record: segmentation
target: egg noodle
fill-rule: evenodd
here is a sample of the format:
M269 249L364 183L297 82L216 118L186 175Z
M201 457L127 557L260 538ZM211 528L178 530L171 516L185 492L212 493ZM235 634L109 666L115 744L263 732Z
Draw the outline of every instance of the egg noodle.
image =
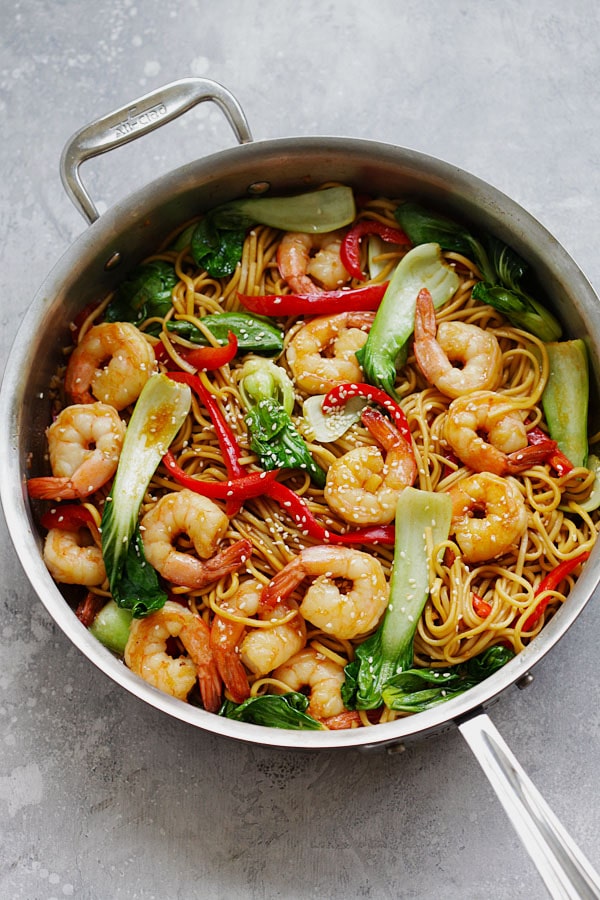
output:
M532 640L565 599L581 567L575 568L561 583L561 591L551 590L548 604L528 631L526 626L540 600L536 592L543 578L560 564L592 549L597 536L597 517L581 508L591 491L594 476L587 468L577 467L561 476L542 463L506 476L524 502L527 525L500 557L467 561L452 530L440 553L432 552L430 594L415 634L415 666L447 666L466 662L492 645L503 644L518 653ZM239 629L240 638L253 630L266 632L282 622L293 623L306 585L295 587L290 607L278 618L245 614L233 602L241 586L252 579L265 586L303 550L320 543L297 524L282 505L265 495L247 499L230 519L219 549L245 539L253 547L242 567L197 590L169 584L170 602L177 601L211 627L216 615ZM277 266L277 251L284 232L265 226L254 226L245 237L241 262L229 278L212 278L194 264L189 247L161 250L147 259L171 262L179 280L172 292L172 307L163 321L151 317L137 326L154 347L160 340L166 354L158 366L164 370L166 356L182 371L196 372L185 359L185 350L196 346L165 326L168 320L189 322L204 334L209 344L219 346L202 319L209 314L241 310L237 292L253 296L291 293ZM545 427L541 400L550 367L544 342L510 325L501 314L471 297L471 289L482 278L473 262L458 253L446 252L443 259L460 277L459 289L437 312L437 322L462 322L495 334L501 350L501 379L494 392L511 402L528 428ZM452 492L474 473L455 456L444 437L451 399L426 380L410 347L406 364L399 369L395 387L411 431L417 470L414 487L433 492ZM211 416L197 399L170 449L181 470L207 481L227 481L228 474ZM215 400L244 453L239 462L250 472L262 469L258 457L251 451L245 409L239 383L244 358L239 356L217 370L198 375ZM335 461L357 447L379 446L369 430L358 420L339 439L323 444L314 439L302 412L302 402L308 396L296 382L292 421L305 439L315 462L326 472ZM306 501L311 512L328 531L343 534L353 528L329 506L322 488L315 486L306 470L282 470L277 477ZM368 635L342 639L306 621L305 645L340 669L354 658L355 649ZM182 488L161 463L144 497L140 517L149 512L161 497ZM393 213L399 201L374 199L364 201L358 216L398 227ZM251 696L284 691L290 687L278 674L247 672ZM286 350L305 322L298 316L276 320L285 335L285 350L275 361L295 381ZM374 281L386 281L408 248L386 244L378 259L380 269ZM378 559L388 580L394 555L394 545L374 544L355 548ZM388 721L405 714L382 707L374 712L354 714L352 726ZM82 342L89 330L103 319L109 296L80 323L77 339ZM109 484L83 501L99 527ZM110 596L106 583L88 588L101 601ZM184 535L178 539L178 550L193 554L192 541ZM187 223L163 245L169 249L191 223ZM170 652L186 654L185 642L171 642ZM56 385L57 409L65 403L59 378ZM478 504L474 498L472 523L477 522ZM193 689L187 701L200 702ZM120 413L127 422L131 405Z

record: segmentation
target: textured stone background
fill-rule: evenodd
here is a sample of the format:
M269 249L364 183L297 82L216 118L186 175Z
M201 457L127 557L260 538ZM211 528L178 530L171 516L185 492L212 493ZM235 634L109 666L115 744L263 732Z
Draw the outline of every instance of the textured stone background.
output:
M499 0L495 3L463 0L311 0L141 1L0 0L0 242L2 367L21 317L48 270L85 226L63 192L58 175L58 158L68 137L82 124L162 84L187 75L203 75L224 83L241 101L256 139L309 134L365 137L418 149L466 168L512 196L547 225L599 287L600 170L598 164L600 57L600 8L594 0ZM29 587L1 521L2 585L0 589L0 897L21 900L139 898L382 898L467 900L545 897L541 882L458 732L412 745L400 756L336 752L298 754L229 742L170 719L120 690L65 640ZM599 732L597 646L600 612L594 599L560 645L537 667L534 685L522 693L513 688L492 711L492 718L547 800L596 866L600 866ZM233 140L219 111L207 104L155 135L87 165L85 179L102 210L151 178L197 156L228 147Z

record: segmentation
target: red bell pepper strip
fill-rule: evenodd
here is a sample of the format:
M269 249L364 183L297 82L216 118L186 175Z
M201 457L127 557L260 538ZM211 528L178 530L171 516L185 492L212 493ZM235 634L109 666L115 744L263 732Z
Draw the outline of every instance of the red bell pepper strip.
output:
M238 293L239 300L246 309L254 314L267 316L328 315L349 311L377 311L388 285L387 281L382 283L371 284L355 289L342 289L309 294L268 295L252 296Z
M40 521L41 526L48 530L56 528L67 531L75 530L81 527L97 526L95 520L92 514L88 508L80 504L59 504L58 506L47 511L41 516Z
M528 432L528 441L530 446L535 446L548 444L548 454L547 461L556 472L560 476L567 474L573 469L573 465L567 457L558 447L557 443L550 438L542 429L536 426Z
M264 494L277 502L293 519L301 531L324 543L337 544L367 544L371 543L394 544L395 538L395 529L393 525L387 526L373 526L342 534L335 533L321 525L309 509L305 500L286 485L275 480L266 485Z
M188 474L178 465L170 449L163 457L163 462L170 474L177 483L205 497L222 500L251 498L264 495L267 486L276 479L279 470L253 472L223 482L213 481L205 481Z
M323 401L322 408L324 412L329 412L335 408L343 406L351 398L359 396L379 404L389 412L398 430L407 443L412 453L412 436L406 415L400 405L395 401L383 390L366 383L346 383L337 386L328 392Z
M215 399L210 393L197 375L184 372L169 372L169 377L175 381L187 384L195 391L208 411L216 432L229 477L234 479L246 474L244 467L239 462L239 458L242 454L235 435L223 415Z
M473 591L472 594L472 603L474 612L481 618L487 618L492 610L492 605L490 604Z
M351 276L358 279L363 279L364 275L360 266L360 243L363 236L370 234L376 234L386 242L403 245L410 245L410 241L406 234L401 230L387 225L377 220L361 219L351 228L342 241L340 252L340 258L344 266Z
M217 347L204 347L190 348L178 347L177 352L184 360L200 372L216 370L229 363L236 356L238 349L238 338L231 330L228 334L228 344ZM163 344L159 342L154 348L155 356L158 361L163 363L169 368L174 369L176 364L168 354Z
M245 468L240 464L239 459L242 453L234 433L225 419L215 399L206 388L198 376L184 372L169 372L169 377L176 381L188 384L197 394L207 409L216 432L224 462L230 479L234 480L246 474ZM226 513L230 518L237 513L242 505L241 501L230 498L226 504Z
M588 559L590 555L590 551L585 551L575 557L565 560L558 565L542 579L535 592L536 597L541 595L546 592L555 591L562 580L568 576L578 565ZM541 616L549 602L550 596L541 598L542 599L526 621L523 627L523 631L530 631L535 625Z

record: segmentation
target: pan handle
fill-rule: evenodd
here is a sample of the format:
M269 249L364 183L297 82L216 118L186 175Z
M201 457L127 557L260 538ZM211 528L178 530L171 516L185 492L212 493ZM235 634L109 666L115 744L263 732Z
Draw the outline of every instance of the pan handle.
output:
M458 722L459 728L489 780L524 845L536 866L551 896L563 900L597 900L600 896L600 878L568 834L531 781L487 715L482 712Z
M84 161L114 149L156 129L186 112L199 103L208 100L215 102L222 109L234 132L239 143L247 143L253 140L244 112L235 97L219 83L207 79L190 77L173 82L143 96L81 128L70 138L63 151L60 162L60 172L63 185L70 199L90 224L98 218L99 214L80 178L79 167Z

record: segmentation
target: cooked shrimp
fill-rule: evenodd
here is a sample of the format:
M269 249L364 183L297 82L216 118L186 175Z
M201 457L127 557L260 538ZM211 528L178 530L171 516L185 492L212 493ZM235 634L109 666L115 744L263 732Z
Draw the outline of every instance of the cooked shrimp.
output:
M378 447L368 446L357 447L335 460L328 468L324 496L329 506L350 524L388 524L394 520L398 497L405 487L414 483L417 471L414 456L407 442L386 416L371 408L366 408L362 414L362 421L386 452L385 459Z
M286 617L291 610L298 607L291 601L280 605L274 610L260 610L260 604L263 585L255 579L242 584L234 597L220 604L221 609L239 618L235 620L216 615L211 627L211 645L222 679L235 702L241 703L251 694L245 665L255 675L265 675L277 666L282 664L306 644L306 627L300 614L277 626L277 620ZM261 619L269 618L274 623L272 628L248 628L245 620L258 614Z
M70 530L51 528L46 535L43 552L43 558L53 578L58 582L68 584L83 585L88 587L102 585L106 578L106 573L101 548L94 540L87 527L83 526L81 528Z
M518 408L510 399L493 392L482 391L468 394L451 402L444 424L444 437L463 463L478 472L488 471L499 475L514 474L545 460L547 453L543 447L529 446L524 420L526 413Z
M239 568L251 554L251 543L242 539L215 555L217 546L223 537L229 525L229 519L213 501L187 489L164 495L143 517L140 525L145 554L148 561L167 581L194 589L199 589ZM189 537L198 556L175 549L174 542L183 534Z
M326 633L341 639L349 639L363 635L376 626L387 606L389 589L383 568L378 560L369 554L350 548L321 545L304 549L272 579L263 591L262 602L268 608L288 597L307 577L313 581L300 604L302 617Z
M431 295L427 289L422 289L417 296L414 335L414 353L420 369L428 381L449 397L458 397L467 392L478 390L493 390L499 385L502 373L502 356L499 344L494 335L474 325L456 321L441 322L436 330L436 315Z
M136 401L143 387L155 368L155 356L152 346L134 325L126 322L106 322L92 327L84 336L70 356L65 376L65 390L75 403L91 403L95 398L121 410Z
M142 619L133 619L125 651L125 662L130 669L156 688L181 700L185 701L197 678L204 707L209 711L216 712L219 708L221 700L221 680L210 648L209 629L203 620L186 608L173 601L167 601L162 609ZM169 638L178 638L189 655L174 657L167 652Z
M38 499L68 499L85 498L106 484L116 471L125 433L126 427L113 407L100 402L88 404L76 404L64 408L46 432L52 476L44 476L28 479L28 490L30 497Z
M305 621L299 613L288 621L276 624L279 619L286 619L291 611L297 608L297 604L289 598L271 610L263 608L259 609L259 617L262 621L267 619L273 623L273 627L249 629L240 646L240 654L242 662L254 675L261 676L287 661L292 655L304 647L306 643L306 628Z
M366 342L369 330L374 318L374 312L346 312L330 316L323 316L312 319L302 326L292 339L287 348L287 359L296 382L300 388L311 394L325 393L338 384L360 381L362 376L356 353Z
M449 491L452 501L452 531L461 551L463 558L467 563L493 559L504 554L521 538L527 527L527 512L524 500L516 484L509 478L504 478L488 473L477 473L461 481Z
M310 700L307 713L317 719L323 719L343 713L345 708L341 695L341 688L345 680L344 667L310 647L307 647L296 654L285 664L277 668L273 673L273 677L287 685L291 691L299 691L304 687L310 688Z
M288 232L282 237L277 254L277 263L281 276L295 293L303 294L320 292L324 288L329 290L338 288L347 283L350 277L340 258L341 236L340 232L331 232L320 234L313 234L294 232Z

